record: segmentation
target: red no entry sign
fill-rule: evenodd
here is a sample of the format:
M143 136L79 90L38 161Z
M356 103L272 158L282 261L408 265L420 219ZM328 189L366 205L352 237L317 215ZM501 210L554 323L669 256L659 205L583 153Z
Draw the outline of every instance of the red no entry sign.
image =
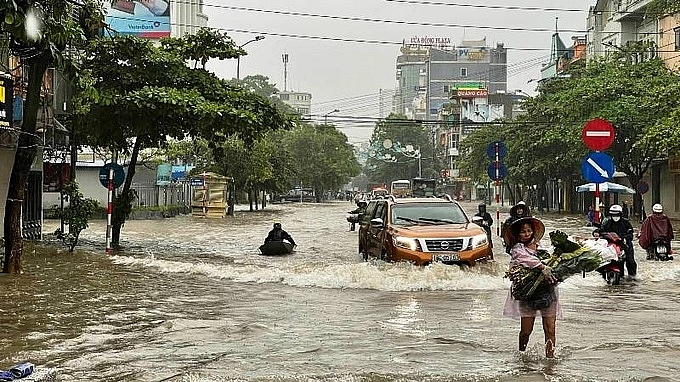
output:
M582 140L587 147L595 151L601 151L606 149L613 143L615 136L614 128L610 122L603 119L597 118L587 122L582 129Z

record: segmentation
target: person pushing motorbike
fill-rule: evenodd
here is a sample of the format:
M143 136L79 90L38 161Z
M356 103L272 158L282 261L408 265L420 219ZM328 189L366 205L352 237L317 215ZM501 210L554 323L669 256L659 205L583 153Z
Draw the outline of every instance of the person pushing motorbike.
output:
M622 205L614 204L609 207L609 215L601 224L597 232L598 234L611 233L616 233L623 242L624 246L625 259L624 264L630 279L635 279L637 272L637 264L634 257L634 250L632 242L633 236L633 228L629 220L622 216L623 214L623 210ZM623 276L624 267L621 268L621 275Z
M487 213L486 206L483 202L478 205L478 212L473 216L481 217L482 221L481 225L485 230L487 234L489 244L493 247L492 239L491 236L491 232L494 220L488 211Z
M360 221L363 215L366 211L367 205L368 203L364 200L360 200L356 202L357 206L358 207L354 210L347 212L350 214L356 215L356 218L352 216L351 219L349 217L348 220L351 224L350 229L350 231L355 231L356 226L355 228L357 222Z

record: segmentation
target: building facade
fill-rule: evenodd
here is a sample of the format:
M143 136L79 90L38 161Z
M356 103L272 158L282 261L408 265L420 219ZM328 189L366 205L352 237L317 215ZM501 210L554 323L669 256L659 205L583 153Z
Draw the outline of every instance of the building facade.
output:
M306 92L282 91L277 94L277 95L282 102L287 105L294 109L300 116L309 116L311 113L311 108L312 94Z
M660 57L669 69L677 70L680 63L680 14L647 14L647 7L653 2L649 0L597 0L595 5L590 8L587 23L588 35L587 54L589 58L609 53L620 49L620 47L630 42L652 43L657 49L641 51L634 59L641 60L654 56ZM646 211L651 211L651 204L658 203L664 204L664 212L673 218L680 219L680 157L669 152L666 157L656 158L643 180L649 185L649 192L643 195L643 202Z
M449 103L451 98L458 96L458 88L469 88L471 83L477 84L480 96L478 104L485 104L484 99L488 99L488 94L507 93L507 51L501 42L494 47L488 47L485 39L476 41L463 41L457 46L450 45L450 40L445 38L431 39L430 38L412 39L410 44L403 43L396 64L397 89L393 98L393 112L405 115L412 119L432 121L437 119L445 104Z

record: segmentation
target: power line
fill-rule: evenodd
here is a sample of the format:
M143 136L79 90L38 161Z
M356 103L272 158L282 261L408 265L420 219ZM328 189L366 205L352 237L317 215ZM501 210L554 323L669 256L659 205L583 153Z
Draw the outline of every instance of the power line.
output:
M274 10L232 6L225 6L204 4L204 6L239 11L265 13L289 16L319 18L336 20L394 24L417 26L439 27L454 28L466 28L497 30L522 31L531 32L550 32L555 30L551 28L531 28L509 27L485 26L427 22L417 22L398 20L381 19L350 16L342 16L318 14L299 12ZM580 33L586 33L586 30L576 30L564 29L565 32Z
M561 12L587 12L588 10L579 9L559 8L537 7L510 6L490 5L464 4L435 1L417 0L383 0L389 2L422 5L450 6L457 7L462 7L484 9L510 10L531 11Z
M591 12L588 10L570 8L559 8L539 7L517 6L484 5L468 4L441 2L443 1L413 0L383 0L389 2L417 5L428 5L441 6L462 7L486 9L507 10L532 11L559 12ZM664 13L647 13L636 11L608 11L604 10L598 12L617 14L645 14L658 16L666 14Z

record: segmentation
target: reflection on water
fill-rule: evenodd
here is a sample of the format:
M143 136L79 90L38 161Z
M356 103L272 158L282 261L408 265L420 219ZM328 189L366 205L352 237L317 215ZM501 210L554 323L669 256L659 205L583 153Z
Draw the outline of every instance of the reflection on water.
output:
M574 276L559 286L566 319L558 321L557 361L543 358L542 331L538 319L527 353L516 352L519 322L502 317L501 310L510 284L503 276L508 260L498 238L494 237L497 262L470 268L437 264L424 268L375 261L363 262L357 252L357 232L349 232L344 218L352 203L276 205L255 213L240 212L233 218L206 220L186 216L163 220L127 222L122 233L124 250L110 257L104 256L105 222L96 221L82 235L83 244L73 254L42 245L24 254L25 274L0 277L0 369L22 360L57 368L61 381L157 381L166 380L203 381L464 381L468 380L605 381L674 378L676 360L680 354L679 286L680 262L647 262L637 247L640 281L619 286L607 286L598 275ZM275 220L300 243L295 253L281 257L259 257L257 250ZM580 217L554 216L544 217L548 231L558 228L583 236L590 234ZM465 209L474 213L477 204L468 204Z

